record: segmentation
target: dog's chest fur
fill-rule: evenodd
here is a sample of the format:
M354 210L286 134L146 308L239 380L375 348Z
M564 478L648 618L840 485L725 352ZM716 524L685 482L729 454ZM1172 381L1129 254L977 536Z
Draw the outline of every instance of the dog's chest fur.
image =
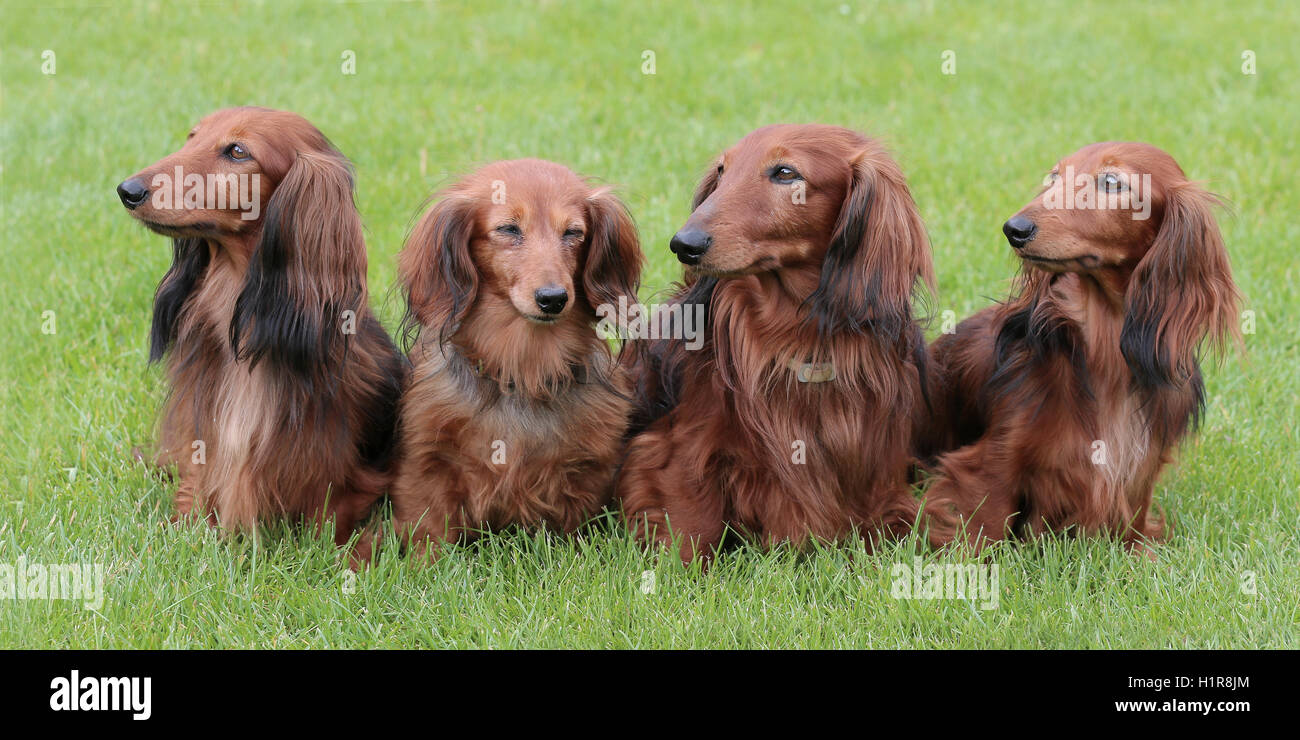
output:
M557 387L552 396L539 399L498 387L495 380L477 375L462 358L442 356L436 352L426 359L408 396L405 427L423 441L437 447L440 457L458 466L466 474L494 481L496 485L511 486L524 479L539 480L547 477L543 471L560 472L576 470L595 461L609 461L626 429L630 401L594 380L573 380ZM608 364L599 371L613 370Z
M235 361L227 336L232 310L241 286L241 277L227 262L216 260L205 277L193 300L183 331L193 335L205 334L204 340L217 350L205 356L205 366L192 369L199 375L197 382L207 386L205 396L209 401L192 411L199 416L195 435L206 447L206 462L196 470L199 476L201 495L209 499L222 516L243 523L254 521L263 493L257 484L259 477L251 468L273 422L272 414L279 402L265 367L249 368L247 363Z
M1100 411L1097 421L1100 438L1094 442L1093 462L1105 483L1116 493L1124 491L1139 475L1147 459L1150 449L1150 429L1140 402L1132 394L1124 393L1118 397L1105 400L1105 408Z
M1151 453L1151 437L1150 424L1142 398L1134 391L1130 374L1114 370L1128 367L1120 351L1118 328L1122 323L1106 313L1111 310L1095 296L1082 290L1078 278L1057 281L1050 296L1057 309L1077 325L1084 344L1088 370L1087 387L1092 398L1087 407L1092 413L1091 428L1097 436L1091 443L1089 458L1096 471L1093 495L1105 498L1123 498L1134 484L1140 481Z

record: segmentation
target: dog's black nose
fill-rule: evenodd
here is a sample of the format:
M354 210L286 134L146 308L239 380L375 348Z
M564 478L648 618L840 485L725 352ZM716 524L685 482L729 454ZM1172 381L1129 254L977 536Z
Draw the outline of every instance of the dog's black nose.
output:
M676 254L680 262L689 265L696 265L712 244L712 236L703 231L696 229L683 229L675 234L671 240L670 245L671 251Z
M149 195L149 191L142 181L133 178L124 181L117 186L117 193L122 203L128 209L133 210L144 202Z
M568 299L567 291L561 287L549 286L536 290L535 295L535 300L539 308L546 314L559 314L564 308Z
M1020 215L1015 215L1003 225L1003 231L1011 245L1017 249L1023 248L1028 242L1033 240L1037 232L1037 226L1032 220Z

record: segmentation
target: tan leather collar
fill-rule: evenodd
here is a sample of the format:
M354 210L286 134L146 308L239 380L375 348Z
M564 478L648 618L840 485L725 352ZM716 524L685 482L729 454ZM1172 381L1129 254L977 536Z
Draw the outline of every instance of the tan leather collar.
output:
M794 372L798 383L817 383L833 381L837 377L833 363L807 363L792 359L787 362L787 367Z

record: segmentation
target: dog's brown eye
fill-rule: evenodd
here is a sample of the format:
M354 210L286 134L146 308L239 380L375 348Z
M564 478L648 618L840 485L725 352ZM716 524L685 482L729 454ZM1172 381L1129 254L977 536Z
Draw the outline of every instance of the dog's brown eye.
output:
M243 146L237 143L232 143L225 149L224 154L229 158L238 161L248 160L252 157Z
M563 233L563 238L568 239L581 239L583 235L582 229L570 228Z
M1101 189L1107 192L1120 192L1127 189L1127 183L1125 179L1115 173L1104 173L1098 176L1098 184Z
M802 178L797 171L791 167L783 165L778 165L771 170L770 174L770 178L774 181L781 184L788 184Z
M522 232L516 224L504 224L497 227L495 231L503 235L514 238L518 238L522 236Z

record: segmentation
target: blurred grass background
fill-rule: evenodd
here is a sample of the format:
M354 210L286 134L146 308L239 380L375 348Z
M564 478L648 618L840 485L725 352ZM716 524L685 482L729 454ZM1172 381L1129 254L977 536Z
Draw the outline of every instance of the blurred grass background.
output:
M1289 2L1085 3L1050 0L998 4L921 2L680 3L542 2L499 3L269 2L0 4L0 265L0 562L102 562L108 570L105 605L97 612L63 601L0 601L0 647L514 646L579 647L1296 647L1300 614L1300 467L1296 189L1300 12ZM642 298L652 298L680 274L666 241L687 215L693 184L716 152L763 123L814 121L850 126L884 138L902 164L931 235L940 289L929 310L965 316L1004 295L1016 264L998 229L1034 192L1054 160L1095 139L1138 139L1158 145L1233 204L1220 218L1238 283L1257 319L1245 354L1208 373L1209 409L1204 426L1157 489L1176 529L1155 563L1129 557L1112 543L1055 541L1000 550L1001 606L986 612L960 601L900 601L889 597L890 565L912 562L908 546L867 557L851 544L801 557L742 548L702 575L642 553L612 523L579 540L506 534L457 550L426 570L390 558L355 579L341 569L328 543L294 531L276 531L260 541L219 541L203 530L169 528L170 491L128 461L131 446L148 443L164 389L158 370L145 367L152 290L169 264L169 245L128 219L112 190L121 179L179 147L189 126L214 109L243 103L296 110L318 125L353 162L358 174L357 202L368 231L371 291L389 328L395 324L394 257L418 208L432 191L482 162L520 156L548 157L617 185L638 221L649 262ZM957 74L940 73L945 51L953 51ZM653 594L640 590L644 570L657 573ZM1253 51L1257 74L1242 74L1244 51ZM45 311L54 311L57 334L42 334ZM342 73L347 50L355 54L355 75ZM44 74L45 51L54 52L55 74ZM654 53L654 74L643 74L646 50Z

